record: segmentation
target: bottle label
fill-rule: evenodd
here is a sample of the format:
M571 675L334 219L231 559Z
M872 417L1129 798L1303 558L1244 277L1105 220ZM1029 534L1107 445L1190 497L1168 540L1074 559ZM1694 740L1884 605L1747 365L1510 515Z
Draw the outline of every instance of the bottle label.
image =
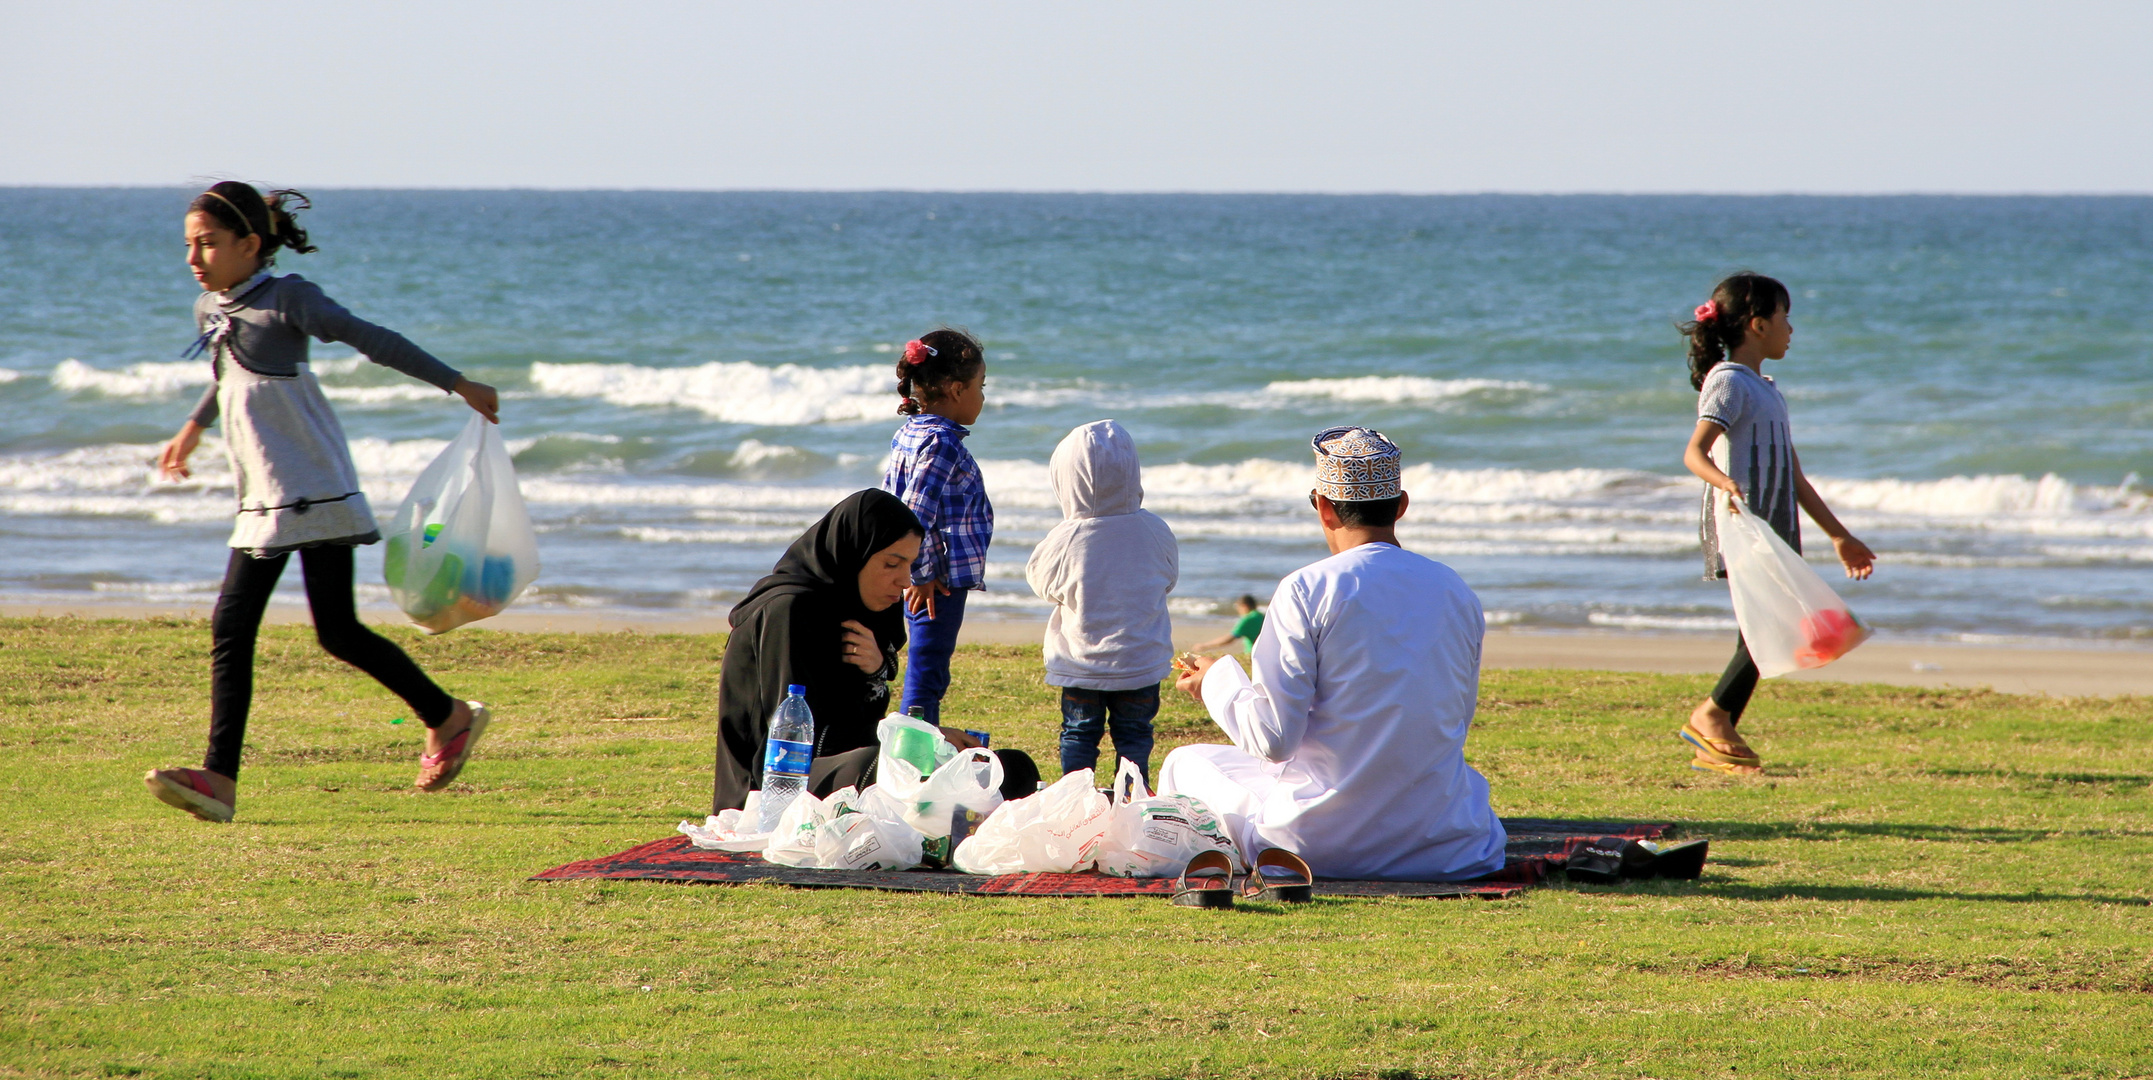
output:
M780 775L804 777L808 774L813 755L813 748L811 743L774 739L767 741L764 768L765 775Z

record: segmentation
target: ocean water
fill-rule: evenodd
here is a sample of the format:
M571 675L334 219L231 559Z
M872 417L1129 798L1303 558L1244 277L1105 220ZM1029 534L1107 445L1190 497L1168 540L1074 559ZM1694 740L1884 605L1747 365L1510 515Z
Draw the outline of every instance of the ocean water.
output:
M546 568L522 608L718 614L831 502L878 479L894 425L893 348L939 322L969 326L989 347L988 408L971 439L998 511L983 617L1043 615L1021 579L1024 556L1058 518L1044 462L1070 426L1112 416L1132 430L1146 464L1147 505L1170 521L1183 544L1176 612L1206 616L1325 553L1307 507L1310 435L1331 423L1368 423L1404 446L1413 505L1401 532L1408 546L1454 566L1480 594L1494 624L1555 629L1730 631L1726 587L1701 580L1695 523L1699 485L1679 465L1695 409L1674 324L1729 270L1753 267L1794 289L1796 337L1788 359L1766 367L1788 394L1804 468L1881 561L1872 581L1839 583L1856 610L1892 637L2153 645L2153 198L1334 197L321 191L309 223L322 252L283 259L362 316L395 328L504 394L504 426L539 530ZM156 482L149 462L210 378L207 363L177 358L193 335L179 224L188 191L0 189L0 601L208 602L221 574L231 510L229 473L213 435L186 484ZM461 403L329 344L314 351L379 517L387 518L416 474L466 419ZM361 599L382 604L379 546L361 550ZM1812 559L1830 551L1810 527Z

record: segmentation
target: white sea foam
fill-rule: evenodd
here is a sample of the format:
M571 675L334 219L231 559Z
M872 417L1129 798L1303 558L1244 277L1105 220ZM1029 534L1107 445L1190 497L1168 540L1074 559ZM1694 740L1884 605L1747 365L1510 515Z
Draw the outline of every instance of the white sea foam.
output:
M145 398L166 398L207 385L213 381L211 365L203 360L137 363L118 369L99 369L71 358L62 360L49 374L48 381L53 388L68 393L95 393L110 397Z
M2114 487L2074 485L2055 477L1985 476L1922 480L1818 480L1819 486L1858 531L1889 539L1885 563L1944 568L2016 568L2153 562L2153 499L2134 478ZM1406 470L1405 485L1414 498L1400 535L1436 556L1590 555L1660 558L1694 552L1698 484L1690 478L1618 469L1444 469L1421 463ZM609 526L630 542L771 544L786 540L860 485L853 474L812 483L635 476L603 462L572 473L522 476L524 496L543 519ZM109 444L0 456L0 509L18 515L129 516L171 523L200 523L229 518L232 479L222 445L212 433L193 457L193 479L172 484L153 477L156 444ZM1146 506L1165 517L1183 540L1304 544L1314 537L1306 497L1315 480L1312 465L1261 458L1221 464L1164 463L1145 469ZM1046 465L1026 459L981 462L998 514L996 551L1029 547L1061 520ZM420 471L447 445L446 440L366 438L349 443L363 485L378 513L391 512ZM737 467L765 468L805 462L810 476L818 455L794 446L745 440L728 457ZM1907 535L1979 536L1975 550L1926 550ZM1812 557L1828 563L1830 551L1819 546Z
M782 544L792 542L801 530L788 528L713 528L693 529L633 526L620 528L617 534L627 539L650 543L679 543Z
M1323 398L1338 401L1400 404L1440 402L1478 394L1515 394L1547 391L1548 387L1538 383L1477 378L1439 379L1416 376L1363 376L1359 377L1271 382L1263 390L1268 395L1292 398Z
M221 591L222 583L218 578L190 581L162 582L122 582L96 581L91 583L91 590L98 593L141 596L162 599L197 597L213 597Z
M795 425L889 419L895 407L894 378L885 366L816 368L790 364L767 367L750 363L711 362L692 367L658 368L629 364L563 364L534 362L529 375L533 387L545 396L597 399L627 407L687 407L726 422L763 425Z
M8 384L16 381L22 377L22 373L14 369L0 368L0 385Z
M1665 616L1638 614L1616 614L1601 612L1592 612L1587 615L1590 625L1636 629L1665 629L1691 631L1722 631L1739 629L1734 618L1719 616Z

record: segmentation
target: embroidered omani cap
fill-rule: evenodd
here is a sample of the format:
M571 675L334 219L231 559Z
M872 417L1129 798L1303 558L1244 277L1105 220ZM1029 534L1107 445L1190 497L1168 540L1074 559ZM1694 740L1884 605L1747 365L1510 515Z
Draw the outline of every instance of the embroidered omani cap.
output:
M1359 502L1385 500L1399 497L1401 490L1401 450L1380 432L1358 426L1341 426L1328 429L1316 435L1312 441L1317 461L1317 492L1335 502Z

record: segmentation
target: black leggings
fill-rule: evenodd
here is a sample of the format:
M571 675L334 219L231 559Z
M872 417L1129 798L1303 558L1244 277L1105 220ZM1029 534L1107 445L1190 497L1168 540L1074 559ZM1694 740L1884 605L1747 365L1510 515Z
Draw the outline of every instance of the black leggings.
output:
M1759 671L1746 647L1746 642L1738 635L1735 653L1725 669L1721 679L1711 694L1713 703L1730 714L1730 724L1737 724L1748 704L1759 679Z
M211 728L204 769L236 780L252 693L256 638L264 611L289 558L288 553L260 559L234 548L212 619ZM300 554L308 600L320 645L330 654L366 672L408 703L429 729L444 723L452 713L455 702L394 644L366 629L357 619L353 594L353 548L347 544L303 549Z

